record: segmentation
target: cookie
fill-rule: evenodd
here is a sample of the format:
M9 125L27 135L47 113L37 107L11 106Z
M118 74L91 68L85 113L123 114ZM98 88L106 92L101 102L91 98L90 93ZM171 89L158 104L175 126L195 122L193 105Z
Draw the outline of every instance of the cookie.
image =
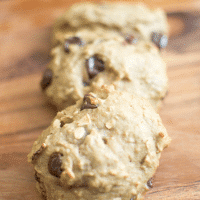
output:
M163 10L159 9L151 9L143 4L139 4L117 3L81 3L75 4L60 17L56 22L54 27L53 42L62 41L65 36L70 30L75 32L83 28L87 28L93 31L97 28L103 31L118 32L127 35L127 34L134 35L142 39L146 40L150 40L158 44L160 48L164 48L167 44L168 25L166 16Z
M157 110L167 90L167 83L166 66L161 57L159 49L156 45L150 42L138 39L132 35L122 35L117 32L104 31L98 30L92 32L86 28L75 33L72 31L65 35L65 42L57 44L57 46L52 49L52 59L45 73L41 82L41 86L48 99L60 109L73 104L87 93L92 92L94 93L100 89L103 84L114 85L115 89L137 94L137 95L147 99L151 102L155 109Z
M119 200L142 199L145 192L152 187L151 178L154 174L159 164L160 155L163 149L168 146L170 139L164 127L160 118L148 101L125 92L115 91L113 88L103 87L97 94L91 93L87 94L74 105L66 108L64 111L59 112L51 124L39 137L34 143L31 151L27 159L34 165L37 188L47 200Z

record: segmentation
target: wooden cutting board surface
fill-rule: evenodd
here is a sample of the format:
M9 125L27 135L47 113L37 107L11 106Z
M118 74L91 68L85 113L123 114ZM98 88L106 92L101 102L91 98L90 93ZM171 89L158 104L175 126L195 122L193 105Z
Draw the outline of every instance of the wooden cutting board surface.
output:
M51 32L54 19L66 10L74 1L54 0L49 1L35 0L19 1L5 0L0 2L0 200L40 200L41 198L35 188L35 184L33 168L27 161L27 155L30 151L33 143L45 128L49 125L56 113L55 108L49 106L43 96L39 87L39 83L43 72L50 59L49 57ZM146 195L144 200L200 200L200 28L200 2L183 0L167 1L155 0L156 5L163 7L168 13L168 17L170 26L170 32L169 45L162 53L163 57L166 62L168 67L169 85L169 92L167 97L165 98L163 106L160 112L161 117L172 139L172 143L162 154L160 161L160 165L154 177L154 186ZM147 3L151 5L151 0L146 0Z

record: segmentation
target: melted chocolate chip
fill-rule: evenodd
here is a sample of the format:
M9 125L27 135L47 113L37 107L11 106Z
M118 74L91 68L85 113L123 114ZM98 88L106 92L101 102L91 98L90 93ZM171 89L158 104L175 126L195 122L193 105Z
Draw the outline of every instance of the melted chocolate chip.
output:
M51 84L52 80L53 74L51 69L46 69L43 75L43 78L40 84L42 89L43 90L44 90Z
M36 161L46 147L46 145L44 142L39 149L40 150L38 150L33 154L32 159L33 162Z
M83 99L83 103L81 109L81 110L86 109L94 109L98 107L98 105L93 104L91 101L92 98L96 98L95 97L89 94L86 94Z
M134 44L138 41L137 40L133 35L127 35L125 39L125 41L129 44Z
M75 44L80 46L84 44L82 40L78 37L72 37L68 38L65 42L64 47L66 53L69 53L70 52L69 45L71 44Z
M35 176L34 176L36 181L40 183L40 177L38 175L37 171L35 171Z
M65 122L61 121L60 124L61 129L65 124Z
M151 36L151 38L154 44L160 49L165 48L166 47L168 43L168 39L166 35L160 34L162 33L153 32Z
M153 181L152 183L153 179L154 178L150 178L147 183L147 185L149 188L153 188Z
M57 152L53 153L52 153L49 159L48 165L48 169L50 174L59 178L60 178L60 176L63 170L61 167L62 163L61 156L64 156L61 153Z
M86 67L88 75L90 79L94 78L98 73L104 71L105 67L104 66L104 62L100 59L99 59L97 55L95 55L91 57L87 60L86 61Z

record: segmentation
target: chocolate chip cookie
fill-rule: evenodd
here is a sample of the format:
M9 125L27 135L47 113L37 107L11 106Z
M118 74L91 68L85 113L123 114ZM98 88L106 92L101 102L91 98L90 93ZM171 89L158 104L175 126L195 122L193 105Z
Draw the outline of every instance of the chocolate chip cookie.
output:
M64 42L59 43L51 50L52 59L44 74L41 84L42 89L50 101L58 107L58 109L62 109L70 105L74 104L87 93L92 92L94 93L100 89L102 85L106 84L109 85L113 84L116 90L130 92L147 99L151 102L155 109L157 110L167 90L167 83L166 66L161 57L159 48L155 44L138 38L134 35L127 34L127 35L120 34L117 32L103 31L97 28L93 32L86 28L85 28L75 32L68 32L65 36Z
M39 137L34 143L31 151L28 157L29 162L34 165L37 187L41 194L48 200L64 200L68 199L73 200L126 200L135 199L140 200L146 191L152 187L151 178L159 164L160 152L169 145L170 139L164 127L160 118L148 101L131 94L117 91L112 87L103 86L97 94L91 93L87 94L74 105L67 108L63 111L59 112L51 124Z
M53 40L55 44L58 41L62 41L66 33L70 31L76 31L86 27L92 31L97 28L103 31L118 32L122 34L133 34L142 39L155 41L155 34L162 36L162 38L158 37L157 40L160 38L162 41L160 47L163 48L166 46L167 42L168 27L167 20L166 16L163 10L159 9L151 9L143 4L139 4L117 3L110 3L106 2L98 3L85 3L81 3L75 4L62 15L56 22L54 29L54 35Z

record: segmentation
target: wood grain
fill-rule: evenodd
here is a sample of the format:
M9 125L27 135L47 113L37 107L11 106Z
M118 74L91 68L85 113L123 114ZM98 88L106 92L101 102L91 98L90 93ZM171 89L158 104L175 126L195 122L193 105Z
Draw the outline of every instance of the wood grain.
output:
M56 114L56 110L47 103L39 87L39 83L43 72L50 59L49 55L51 35L51 28L55 18L65 11L74 1L55 0L47 1L38 0L32 1L10 1L0 1L0 95L0 200L39 200L41 198L35 188L34 172L32 166L27 163L27 155L30 151L33 143L39 135L50 123ZM163 57L168 66L169 88L168 96L164 100L163 106L160 112L163 122L167 129L172 139L172 143L162 154L160 161L160 165L154 177L154 187L146 194L145 199L152 200L200 200L200 122L200 29L200 1L174 0L165 1L163 0L155 0L153 4L163 7L168 13L168 18L170 26L170 36L168 48L162 52ZM153 7L152 1L145 0L146 3Z

